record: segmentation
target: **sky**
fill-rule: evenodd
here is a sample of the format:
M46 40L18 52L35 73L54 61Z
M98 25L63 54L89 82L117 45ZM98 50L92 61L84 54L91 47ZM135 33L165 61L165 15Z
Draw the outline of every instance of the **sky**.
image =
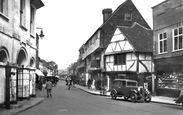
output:
M94 33L103 23L103 19L102 10L106 8L111 8L114 12L118 6L122 4L126 0L42 0L45 6L37 10L37 26L44 29L43 30L45 37L39 41L39 57L47 61L53 61L58 65L58 69L66 69L70 65L75 62L76 62L79 57L79 49ZM131 0L134 4L151 28L153 28L152 19L152 7L166 0ZM40 30L37 30L38 34Z

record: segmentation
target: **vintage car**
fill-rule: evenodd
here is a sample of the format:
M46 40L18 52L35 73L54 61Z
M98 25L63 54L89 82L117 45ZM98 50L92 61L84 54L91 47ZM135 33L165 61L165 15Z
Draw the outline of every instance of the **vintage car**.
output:
M111 97L112 99L116 99L118 97L124 97L125 100L131 99L132 102L137 102L137 100L142 100L148 102L152 101L151 100L151 95L147 88L145 88L142 86L137 86L137 81L125 79L115 79L113 82L112 88L111 91Z
M183 94L181 95L180 95L178 99L174 100L176 102L174 103L182 104L183 107Z

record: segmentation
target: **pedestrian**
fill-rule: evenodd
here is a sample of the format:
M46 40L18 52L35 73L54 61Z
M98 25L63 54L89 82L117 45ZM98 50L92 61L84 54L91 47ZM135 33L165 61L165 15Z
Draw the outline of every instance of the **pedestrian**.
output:
M46 87L45 87L47 91L47 97L52 97L52 92L51 94L52 88L52 83L49 78L46 83Z
M71 78L69 77L67 78L68 86L68 90L70 90L71 80Z
M87 86L88 84L88 89L90 89L92 83L91 79L88 79Z

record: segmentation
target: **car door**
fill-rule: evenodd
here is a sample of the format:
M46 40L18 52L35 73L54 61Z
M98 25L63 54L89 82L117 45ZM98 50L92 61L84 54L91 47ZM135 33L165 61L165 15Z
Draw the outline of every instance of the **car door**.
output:
M117 92L117 95L121 95L120 90L121 90L120 87L121 89L120 82L121 81L116 81L115 84L115 88Z
M125 95L126 87L126 81L121 81L120 84L120 88L119 86L120 90L120 95Z

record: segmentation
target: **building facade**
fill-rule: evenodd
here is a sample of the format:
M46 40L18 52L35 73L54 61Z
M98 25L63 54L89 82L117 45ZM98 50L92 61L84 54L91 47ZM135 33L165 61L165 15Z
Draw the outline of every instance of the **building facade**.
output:
M181 0L167 0L153 7L153 20L154 40L154 48L155 46L154 54L155 68L157 82L156 80L156 91L157 95L167 96L174 97L178 97L180 92L183 87L183 1Z
M31 68L36 68L36 61L37 57L36 56L37 48L36 39L38 39L36 36L36 10L44 6L43 2L40 0L1 0L0 7L0 72L1 70L0 79L0 104L4 103L5 101L5 76L6 78L5 71L5 67L8 63L16 68L27 68L27 70ZM19 89L17 88L13 91L9 93L13 94L11 93L17 93L17 96L28 95L24 93L20 94L21 93L17 91ZM13 84L18 87L22 87L23 86L18 86L18 82ZM16 79L23 79L14 77L10 79L14 79L16 82ZM19 72L18 69L15 73ZM23 69L22 71L21 73L23 73ZM31 84L30 87L32 87Z
M113 13L112 10L113 9L108 8L103 10L102 12L103 16L103 23L94 33L80 49L81 52L80 53L81 56L85 66L84 67L83 75L86 79L85 78L85 82L87 85L87 80L90 79L94 79L96 83L95 84L96 88L100 88L102 86L107 85L107 81L109 81L109 77L107 77L105 72L104 55L106 49L111 41L112 38L117 26L126 26L131 27L135 21L141 25L146 28L150 29L149 25L147 23L141 15L131 0L127 0L119 6Z
M105 75L109 78L110 78L107 83L108 89L112 88L110 87L114 79L129 79L138 81L138 86L142 86L145 84L143 83L148 83L149 87L148 87L151 92L152 90L152 83L151 79L149 82L148 77L152 78L152 73L154 72L153 55L153 31L150 29L146 28L135 22L131 27L123 26L118 26L112 38L110 43L107 48L104 55L105 71Z

